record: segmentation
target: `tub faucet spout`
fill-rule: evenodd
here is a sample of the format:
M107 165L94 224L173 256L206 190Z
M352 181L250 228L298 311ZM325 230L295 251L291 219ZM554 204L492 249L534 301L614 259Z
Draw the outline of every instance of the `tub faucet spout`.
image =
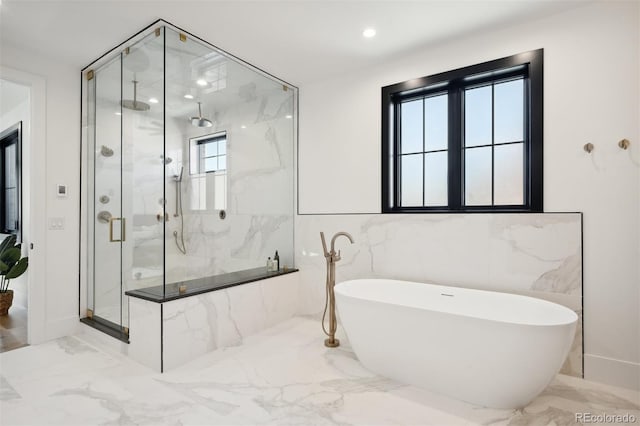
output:
M339 340L334 337L337 329L337 321L335 311L335 295L334 291L335 281L335 265L341 258L340 249L336 254L335 247L335 242L338 237L343 236L347 238L353 245L354 239L348 232L339 232L334 235L331 241L331 250L328 251L323 231L320 233L326 264L326 298L325 307L322 320L322 329L329 338L324 341L326 347L335 347L339 346ZM327 313L327 308L329 308L329 332L325 328L325 317Z

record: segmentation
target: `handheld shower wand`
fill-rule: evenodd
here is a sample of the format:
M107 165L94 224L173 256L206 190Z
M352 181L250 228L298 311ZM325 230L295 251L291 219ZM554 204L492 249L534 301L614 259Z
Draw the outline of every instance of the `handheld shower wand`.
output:
M184 240L184 220L182 202L181 190L181 186L184 168L182 165L181 167L179 175L174 175L174 179L176 183L176 211L173 217L180 217L181 221L180 238L180 243L178 240L178 232L177 230L173 232L174 240L178 249L181 253L186 254L186 246Z

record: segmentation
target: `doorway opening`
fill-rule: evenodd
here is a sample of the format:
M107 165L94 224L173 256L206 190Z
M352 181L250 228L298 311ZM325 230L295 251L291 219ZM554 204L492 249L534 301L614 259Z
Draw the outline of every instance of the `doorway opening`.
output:
M29 222L23 219L23 193L24 183L23 166L23 140L30 121L30 87L6 80L0 78L0 97L3 101L0 105L0 242L12 235L16 236L17 243L24 243L24 237L27 232L24 225ZM28 345L28 271L20 277L10 280L9 290L13 290L13 298L7 315L0 315L0 353ZM28 256L28 247L22 245L22 256Z

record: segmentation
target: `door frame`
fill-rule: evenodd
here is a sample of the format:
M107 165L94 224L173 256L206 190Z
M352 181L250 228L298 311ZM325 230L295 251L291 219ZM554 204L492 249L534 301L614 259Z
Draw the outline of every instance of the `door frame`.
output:
M22 147L23 198L22 203L23 245L29 248L29 262L30 266L27 272L28 298L28 344L35 344L47 341L46 326L46 266L45 262L46 252L46 83L44 77L0 65L0 79L5 80L28 87L30 92L30 114L28 122L23 121Z

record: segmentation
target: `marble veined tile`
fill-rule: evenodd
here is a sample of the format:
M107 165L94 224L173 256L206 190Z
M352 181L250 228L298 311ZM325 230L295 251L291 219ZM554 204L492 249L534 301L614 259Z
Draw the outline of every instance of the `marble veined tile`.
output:
M21 398L20 394L16 391L6 379L2 376L0 376L0 400L6 400L17 399Z
M179 367L199 356L218 348L240 345L246 337L294 316L298 306L298 273L293 273L280 276L167 302L163 304L163 351L164 371Z
M335 349L324 348L319 321L296 317L244 339L242 345L213 351L165 374L156 373L117 353L108 353L75 337L74 341L50 342L0 354L0 373L2 389L9 388L11 398L0 399L0 423L4 425L24 424L35 425L176 425L180 424L273 425L522 425L576 424L576 415L580 413L632 415L640 419L640 393L560 375L528 406L515 410L503 410L482 408L375 375L364 368L352 352L342 329L337 330L343 345ZM51 374L42 369L46 363ZM44 389L39 393L28 389ZM30 370L38 373L25 376Z
M581 215L577 213L548 213L542 214L452 214L300 215L296 217L296 264L301 273L301 304L299 313L303 315L316 314L324 308L326 267L319 235L324 230L328 245L335 232L346 231L354 237L355 242L352 246L344 239L337 240L336 248L342 250L342 260L336 265L336 281L363 278L385 278L520 294L546 299L566 306L580 314L582 293L582 260ZM582 333L576 335L569 362L562 370L568 374L582 376Z

